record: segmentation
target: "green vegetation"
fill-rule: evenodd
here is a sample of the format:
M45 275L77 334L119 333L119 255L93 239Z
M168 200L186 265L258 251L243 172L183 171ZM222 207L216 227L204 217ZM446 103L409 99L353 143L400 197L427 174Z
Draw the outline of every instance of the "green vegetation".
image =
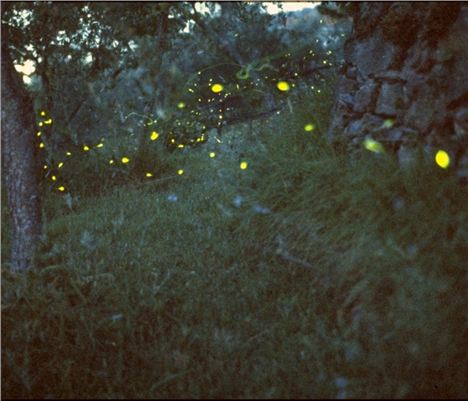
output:
M409 166L400 167L389 144L376 137L363 139L361 149L352 151L345 136L332 147L325 140L335 84L343 58L342 46L351 28L347 19L332 23L316 11L272 16L257 2L153 3L138 8L130 3L68 3L62 6L41 2L22 2L2 7L2 27L9 35L8 46L14 65L23 70L23 80L34 101L39 162L44 227L35 268L21 275L10 272L10 224L4 190L2 194L2 396L10 398L378 398L467 397L467 290L467 188L454 178L455 160L451 162L448 141L430 156L422 149ZM416 32L401 34L396 28L407 23L406 5L395 5L383 25L385 35L409 44ZM322 6L340 17L359 6L354 4ZM369 7L363 17L370 23L359 35L382 22ZM454 15L441 16L430 6L440 32ZM393 127L394 119L384 121L382 129Z
M363 150L353 156L338 154L324 143L330 101L317 96L293 101L291 107L270 118L253 122L253 136L247 136L248 127L240 124L225 131L221 143L211 142L199 147L156 156L162 168L152 180L132 180L130 165L128 179L118 180L97 170L82 174L82 183L70 196L48 191L45 201L46 228L40 254L42 269L20 276L2 271L2 384L4 397L108 398L325 397L399 398L404 397L463 397L467 395L466 293L467 189L456 182L449 169L442 169L422 155L412 166L402 170L391 156ZM3 254L9 251L4 233ZM248 163L248 169L239 169L242 160ZM69 181L80 183L78 175Z

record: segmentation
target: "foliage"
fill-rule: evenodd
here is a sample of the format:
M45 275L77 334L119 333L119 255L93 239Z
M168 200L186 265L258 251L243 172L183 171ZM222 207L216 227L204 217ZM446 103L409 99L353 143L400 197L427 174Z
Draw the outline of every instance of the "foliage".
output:
M402 169L380 143L374 143L352 159L331 149L325 142L336 77L333 67L317 70L315 63L339 64L341 52L310 41L291 46L293 34L275 31L262 42L252 40L272 22L255 3L242 8L238 3L208 4L212 11L202 14L186 3L157 3L145 9L118 3L69 3L64 19L45 3L20 4L33 11L25 42L18 36L11 47L34 56L25 46L34 37L48 59L47 87L38 87L37 123L42 143L45 229L39 254L40 268L21 277L2 268L2 395L13 398L341 398L466 397L466 289L466 189L453 179L450 167L442 169L423 155L407 168ZM82 62L64 63L73 46L45 47L66 25L67 37L79 47L71 54ZM100 32L103 46L93 47L93 35L85 36L69 15L85 19ZM2 209L2 247L8 249L8 222ZM209 130L218 127L219 106L223 108L222 136ZM169 23L163 36L154 19ZM47 18L43 36L32 35ZM239 42L231 35L234 27L241 27ZM272 54L274 38L285 39ZM87 52L92 52L93 63L85 63ZM193 28L189 33L181 31L187 22ZM224 87L220 92L211 90L215 83ZM46 108L41 96L51 99ZM112 47L114 35L120 46ZM258 29L250 22L261 20Z
M447 171L422 158L403 171L392 157L363 151L355 161L337 154L324 143L332 87L320 86L321 93L293 96L290 109L253 124L253 135L247 136L248 125L239 124L224 132L221 143L210 141L203 147L172 153L173 169L154 181L128 183L96 196L76 198L71 209L63 196L49 194L45 208L48 224L41 251L42 269L22 278L3 271L2 290L3 344L2 373L3 394L8 397L216 398L221 397L343 398L466 397L465 318L464 263L466 236L466 188L460 186ZM238 168L241 161L249 162L246 171ZM184 169L182 177L175 174L175 168ZM303 130L308 123L315 127L310 131Z
M25 3L11 8L4 17L4 22L14 33L11 48L19 64L28 59L36 61L36 74L32 76L37 112L44 111L54 124L41 128L44 146L41 150L44 164L50 168L45 177L52 177L53 161L66 158L66 152L102 142L128 144L128 134L136 141L135 168L141 172L151 168L148 161L146 124L151 122L170 151L179 146L196 146L205 143L211 128L217 128L219 135L224 126L254 119L287 107L288 93L276 90L277 81L284 80L299 87L316 84L328 74L323 69L336 68L340 56L332 45L328 51L319 44L303 40L309 35L320 37L321 22L315 17L310 29L302 30L291 48L288 36L296 33L294 29L285 30L282 16L274 18L264 12L261 3L210 5L212 12L203 14L191 3L158 3L135 8L129 4L73 3L62 9L50 4ZM93 160L87 168L86 179L92 171L104 173L104 165L96 167L100 162ZM215 94L211 91L212 84L223 84L222 92ZM83 169L77 167L67 175L77 177ZM341 36L341 32L327 33L328 37ZM44 22L48 24L40 36ZM114 145L113 154L119 152ZM189 31L182 30L185 24Z

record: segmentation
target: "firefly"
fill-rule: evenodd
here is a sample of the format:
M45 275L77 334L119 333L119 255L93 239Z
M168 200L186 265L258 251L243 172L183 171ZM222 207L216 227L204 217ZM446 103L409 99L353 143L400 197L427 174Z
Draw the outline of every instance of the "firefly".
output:
M215 84L211 86L211 88L212 92L217 93L221 92L224 88L223 85L219 84Z
M450 164L450 158L449 154L446 151L442 150L438 150L435 156L435 161L438 166L444 169L448 168Z
M308 125L307 123L304 127L304 130L307 132L309 132L313 131L315 127L314 128L314 124L310 123Z
M277 89L281 91L289 91L290 87L288 83L285 81L279 81L276 86L277 86Z
M379 142L374 140L371 138L366 138L364 141L364 147L368 150L375 153L383 153L384 151L384 147Z

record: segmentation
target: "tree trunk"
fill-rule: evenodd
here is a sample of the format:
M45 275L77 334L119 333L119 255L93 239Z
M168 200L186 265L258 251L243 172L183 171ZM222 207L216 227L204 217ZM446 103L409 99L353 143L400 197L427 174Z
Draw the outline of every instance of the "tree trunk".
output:
M2 131L1 140L2 166L4 174L9 208L12 220L11 271L23 271L34 267L34 257L41 230L40 200L38 184L37 157L35 145L35 137L32 102L22 85L19 76L14 69L7 44L7 29L2 23L1 72L1 96L2 106L1 115Z

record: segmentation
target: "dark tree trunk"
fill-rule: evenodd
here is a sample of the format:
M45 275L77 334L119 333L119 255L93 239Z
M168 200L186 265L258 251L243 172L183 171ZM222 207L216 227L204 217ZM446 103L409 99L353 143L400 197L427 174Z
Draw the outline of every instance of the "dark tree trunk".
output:
M35 137L32 102L26 91L22 86L19 76L14 69L7 45L7 31L2 23L1 72L1 119L2 127L1 140L2 166L6 186L8 202L12 220L12 234L11 267L12 271L24 271L34 266L34 257L41 230L40 199L39 195L35 143Z

